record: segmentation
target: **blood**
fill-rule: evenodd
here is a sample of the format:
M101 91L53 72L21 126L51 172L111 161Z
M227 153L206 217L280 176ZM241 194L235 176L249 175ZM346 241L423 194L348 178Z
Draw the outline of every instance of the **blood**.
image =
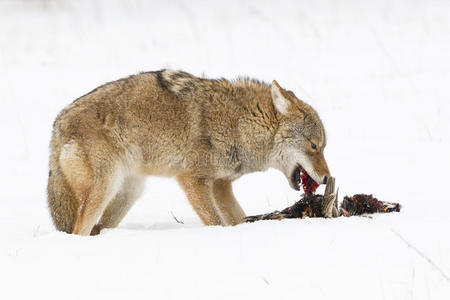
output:
M303 171L301 175L301 183L304 191L306 195L313 195L319 186L319 184L314 181L307 173Z

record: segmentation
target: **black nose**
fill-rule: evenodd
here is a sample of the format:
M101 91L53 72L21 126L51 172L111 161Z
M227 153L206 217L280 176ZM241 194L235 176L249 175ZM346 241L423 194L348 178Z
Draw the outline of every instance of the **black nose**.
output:
M327 183L327 179L328 179L326 175L323 180L323 184L326 184Z

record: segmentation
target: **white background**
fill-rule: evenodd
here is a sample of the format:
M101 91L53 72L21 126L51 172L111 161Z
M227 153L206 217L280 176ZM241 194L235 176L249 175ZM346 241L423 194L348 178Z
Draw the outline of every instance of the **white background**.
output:
M450 165L450 3L446 1L77 1L0 1L0 298L9 299L222 299L450 299L450 261L448 173ZM48 213L46 201L49 143L53 121L59 111L75 99L101 84L142 71L158 70L162 68L181 69L200 76L233 78L244 75L269 82L274 79L319 110L328 134L328 144L325 154L332 173L337 179L341 195L372 193L381 200L402 203L403 212L369 218L352 218L269 221L232 227L203 227L174 179L148 178L146 191L118 228L104 231L97 237L78 237L55 231ZM234 192L247 214L262 213L284 208L299 199L300 193L292 191L281 172L270 170L264 173L247 175L234 183ZM172 214L185 223L176 223Z

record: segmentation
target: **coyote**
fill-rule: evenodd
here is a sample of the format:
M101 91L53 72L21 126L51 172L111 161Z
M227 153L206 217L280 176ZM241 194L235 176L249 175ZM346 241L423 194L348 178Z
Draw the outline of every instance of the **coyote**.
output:
M98 234L102 228L113 228L117 226L143 191L145 176L175 176L194 210L205 225L235 225L243 222L246 215L232 193L232 181L245 174L275 168L285 174L292 188L299 190L301 172L305 172L318 183L326 183L330 173L323 154L326 138L324 127L317 113L311 106L296 98L293 92L284 89L274 80L271 85L244 77L236 80L199 78L182 71L163 70L142 73L102 85L89 93L77 99L59 114L54 124L50 148L50 166L48 186L48 203L55 226L58 230L81 235Z

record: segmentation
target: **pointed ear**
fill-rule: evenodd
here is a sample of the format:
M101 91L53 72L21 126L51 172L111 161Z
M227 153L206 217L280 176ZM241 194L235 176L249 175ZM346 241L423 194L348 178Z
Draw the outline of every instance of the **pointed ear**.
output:
M283 94L282 89L277 82L277 81L273 80L271 88L271 93L273 101L273 103L276 109L282 114L286 114L289 108L290 102Z

